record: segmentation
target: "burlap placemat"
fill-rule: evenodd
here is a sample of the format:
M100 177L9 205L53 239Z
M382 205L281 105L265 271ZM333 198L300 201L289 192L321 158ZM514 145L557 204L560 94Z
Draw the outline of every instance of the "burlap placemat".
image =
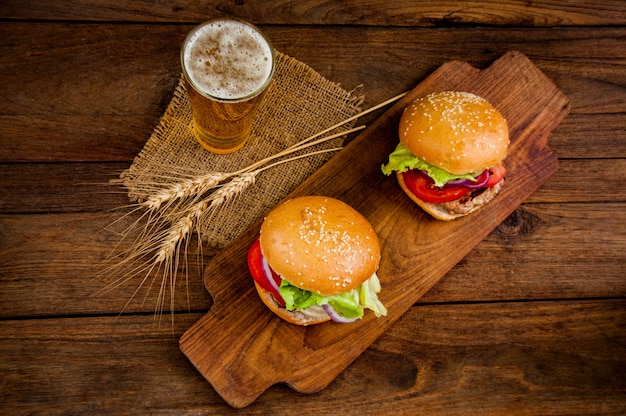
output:
M241 150L229 155L219 155L208 152L199 145L193 135L191 108L181 79L167 108L165 113L146 144L129 168L121 174L120 178L127 189L130 200L141 202L158 192L184 180L213 171L224 172L236 171L318 133L358 113L364 98L326 79L305 64L277 51L277 63L274 79L258 111L249 141ZM223 248L268 210L274 206L333 155L327 153L307 157L271 168L260 173L253 185L249 187L208 223L203 223L199 233L211 248ZM335 147L343 141L339 138L319 145L311 150ZM334 131L344 131L350 128L351 122Z

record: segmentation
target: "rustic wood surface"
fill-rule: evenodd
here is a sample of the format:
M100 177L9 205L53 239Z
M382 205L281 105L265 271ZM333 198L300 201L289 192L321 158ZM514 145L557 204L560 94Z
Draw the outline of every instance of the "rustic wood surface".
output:
M553 415L626 414L626 176L626 5L623 1L551 2L496 1L486 2L418 1L270 1L146 2L6 0L0 3L0 141L0 414L416 414L549 414ZM304 62L348 90L360 86L367 107L414 87L445 62L460 59L482 70L509 50L520 50L570 98L570 114L549 138L550 148L559 158L558 171L463 259L325 389L315 394L303 394L281 385L271 387L246 409L231 409L178 349L179 337L213 306L198 270L189 270L189 298L178 292L173 328L166 310L161 322L153 315L157 292L141 293L125 307L134 282L102 295L98 265L119 239L116 233L132 218L125 218L126 195L107 182L128 166L144 144L168 104L179 76L178 50L186 34L197 23L214 16L237 16L258 24L269 35L276 48ZM362 120L372 124L383 110Z

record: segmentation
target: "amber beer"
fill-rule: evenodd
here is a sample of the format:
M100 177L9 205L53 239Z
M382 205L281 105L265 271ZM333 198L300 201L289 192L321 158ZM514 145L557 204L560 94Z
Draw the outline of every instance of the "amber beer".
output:
M253 25L243 21L232 19L218 19L206 22L190 32L183 45L181 53L181 61L186 88L192 109L194 125L194 133L199 143L211 152L224 154L236 151L244 145L250 134L255 113L273 76L275 65L274 51L269 39Z

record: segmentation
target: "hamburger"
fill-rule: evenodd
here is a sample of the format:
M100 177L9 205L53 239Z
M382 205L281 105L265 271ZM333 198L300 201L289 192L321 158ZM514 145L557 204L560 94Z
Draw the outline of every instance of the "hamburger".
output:
M435 218L441 220L452 220L474 212L495 198L502 188L506 171L502 163L507 154L509 142L509 135L506 120L487 100L467 92L446 91L427 95L412 102L403 112L399 125L399 144L389 156L388 163L381 167L386 176L395 173L398 183L405 193L425 211Z
M366 309L372 310L376 316L386 315L386 309L377 296L381 288L376 272L380 262L380 249L378 237L366 218L347 204L334 198L322 196L305 196L290 199L274 208L263 220L259 237L249 249L247 261L258 294L265 305L276 314L288 322L299 325L312 325L332 320L341 323L350 323L362 318Z

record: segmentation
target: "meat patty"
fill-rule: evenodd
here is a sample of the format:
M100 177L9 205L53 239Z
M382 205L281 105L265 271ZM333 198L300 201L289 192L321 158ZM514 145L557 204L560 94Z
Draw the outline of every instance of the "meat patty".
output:
M471 192L456 200L446 202L441 204L447 211L451 215L466 214L476 207L483 205L495 198L501 189L504 182L504 179L492 187L479 189Z

